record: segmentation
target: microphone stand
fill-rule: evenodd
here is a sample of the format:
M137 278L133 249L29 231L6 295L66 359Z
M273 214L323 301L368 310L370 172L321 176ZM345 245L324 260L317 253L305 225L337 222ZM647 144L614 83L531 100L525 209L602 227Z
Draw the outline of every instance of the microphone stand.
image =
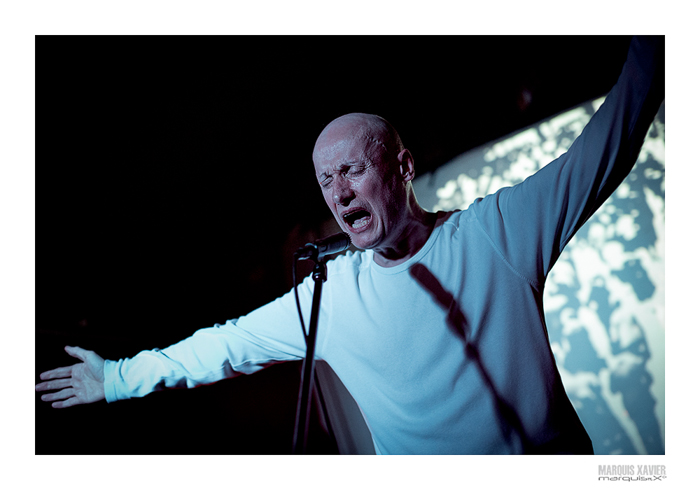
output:
M310 257L315 263L313 272L314 288L311 314L306 339L307 349L306 356L303 362L301 382L297 408L297 422L295 428L293 454L304 454L306 450L310 410L310 397L314 378L315 358L315 347L322 286L327 277L325 258L319 258L317 252Z

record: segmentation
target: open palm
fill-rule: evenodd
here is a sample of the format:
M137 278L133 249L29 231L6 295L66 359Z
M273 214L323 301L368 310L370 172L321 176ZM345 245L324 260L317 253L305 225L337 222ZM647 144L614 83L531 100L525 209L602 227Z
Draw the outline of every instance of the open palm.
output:
M53 408L64 408L76 405L91 403L104 399L104 359L94 352L76 347L66 347L65 349L68 354L83 361L74 365L54 369L41 374L39 378L45 381L36 385L36 391L46 391L61 390L42 395L41 400L52 403Z

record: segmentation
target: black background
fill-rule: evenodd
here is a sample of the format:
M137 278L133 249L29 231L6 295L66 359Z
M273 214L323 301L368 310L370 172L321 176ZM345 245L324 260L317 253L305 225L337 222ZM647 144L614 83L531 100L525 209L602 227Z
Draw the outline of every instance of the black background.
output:
M292 250L327 231L330 218L312 171L311 153L316 136L330 120L350 111L383 115L396 127L414 157L419 175L429 172L459 154L607 92L615 82L625 58L630 37L352 36L348 37L192 36L41 36L36 39L37 231L36 373L73 362L62 350L63 345L80 345L109 358L131 357L141 350L170 345L204 327L240 316L287 292ZM198 389L156 393L140 400L55 410L36 399L36 452L41 454L172 453L287 453L291 447L298 378L297 362ZM333 452L332 442L315 431L312 451Z

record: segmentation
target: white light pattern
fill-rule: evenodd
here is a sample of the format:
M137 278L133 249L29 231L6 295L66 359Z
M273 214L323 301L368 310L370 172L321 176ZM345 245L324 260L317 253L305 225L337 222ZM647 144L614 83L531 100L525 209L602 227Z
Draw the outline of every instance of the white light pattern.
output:
M664 454L665 409L664 386L664 209L665 129L662 109L653 123L634 169L612 196L573 238L548 276L544 294L545 315L552 349L567 392L588 431L597 454ZM573 109L504 139L460 156L434 173L416 180L415 188L419 201L434 210L466 209L475 199L520 182L565 152L603 101L601 98Z

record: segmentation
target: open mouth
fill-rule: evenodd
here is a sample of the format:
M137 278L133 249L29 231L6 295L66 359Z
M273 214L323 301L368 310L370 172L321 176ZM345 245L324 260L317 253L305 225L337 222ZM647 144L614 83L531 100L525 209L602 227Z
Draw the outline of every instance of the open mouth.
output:
M371 214L367 211L363 209L357 209L343 214L343 220L347 223L350 228L354 230L358 230L369 224L371 218Z

